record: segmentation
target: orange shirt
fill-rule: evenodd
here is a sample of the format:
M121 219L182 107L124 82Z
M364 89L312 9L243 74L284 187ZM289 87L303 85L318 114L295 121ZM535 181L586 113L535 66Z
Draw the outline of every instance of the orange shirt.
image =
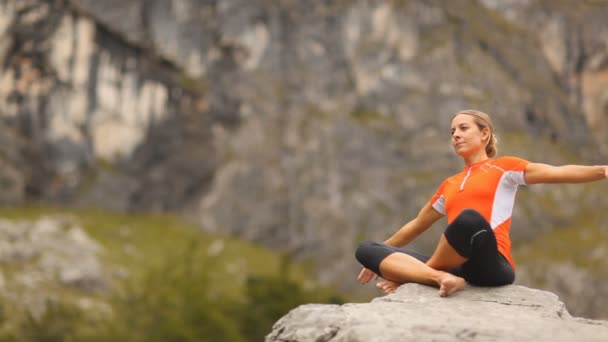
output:
M435 210L447 216L449 224L465 209L473 209L479 212L490 224L496 237L499 251L515 269L515 264L511 255L511 242L509 236L512 212L517 189L519 185L525 185L524 171L529 162L525 160L513 157L503 157L496 159L490 159L466 166L463 171L446 179L441 185L431 200L431 204Z

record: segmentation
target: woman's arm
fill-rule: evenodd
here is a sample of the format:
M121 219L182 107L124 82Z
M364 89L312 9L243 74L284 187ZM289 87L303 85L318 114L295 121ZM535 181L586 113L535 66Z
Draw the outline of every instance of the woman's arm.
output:
M580 183L594 181L608 178L608 166L586 166L576 165L554 166L538 163L531 163L526 166L524 177L526 184L549 183Z
M421 209L416 218L407 223L401 228L395 234L384 242L393 246L401 247L406 245L427 229L434 223L444 216L433 208L429 202Z

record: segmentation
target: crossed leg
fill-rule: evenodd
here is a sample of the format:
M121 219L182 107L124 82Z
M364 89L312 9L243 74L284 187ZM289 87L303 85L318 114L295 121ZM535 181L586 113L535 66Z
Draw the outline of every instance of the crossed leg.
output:
M356 252L356 258L367 270L383 277L384 281L379 282L377 286L388 293L394 291L400 284L411 282L437 286L441 296L446 296L463 288L465 283L463 278L445 271L454 272L455 267L463 265L458 274L463 275L473 284L485 286L496 286L510 284L514 281L514 273L512 267L504 257L499 253L494 235L491 226L480 213L471 209L465 209L456 219L449 224L441 238L435 251L430 258L392 246L371 241L365 241L360 244ZM367 282L370 278L364 277L363 283Z
M382 275L385 280L378 282L376 286L388 293L390 293L397 289L400 284L412 282L439 287L439 295L445 297L465 287L465 279L451 274L446 271L465 262L467 259L459 255L448 242L443 234L432 257L425 263L411 256L404 253L398 252L390 254L380 262L379 269Z

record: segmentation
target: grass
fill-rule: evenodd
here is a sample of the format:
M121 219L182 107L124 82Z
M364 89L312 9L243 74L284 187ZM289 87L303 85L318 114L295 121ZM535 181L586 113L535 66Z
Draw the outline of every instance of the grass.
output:
M360 111L355 111L352 113L352 117L357 121L363 124L368 124L372 122L379 121L384 121L388 119L385 116L380 113L372 111L366 111L362 110Z
M239 297L246 274L270 276L279 274L287 261L284 257L264 248L232 238L215 234L206 233L198 227L173 214L124 214L88 209L84 210L30 207L0 208L0 217L9 220L35 221L44 216L70 216L92 238L103 247L99 257L106 270L119 267L127 271L128 277L139 278L149 267L156 267L192 248L197 258L212 260L209 265L209 273L219 285L216 290ZM309 279L310 265L294 265L289 268L292 279L304 281ZM3 270L19 268L19 265L3 265Z
M514 256L516 260L521 260L521 264L571 263L577 267L591 271L594 275L603 277L608 276L608 260L605 259L608 254L603 241L608 241L608 232L604 231L597 227L581 223L581 226L563 228L543 234L533 241L521 247L514 249Z
M35 222L44 217L60 217L66 223L62 228L80 227L102 247L97 256L104 270L104 280L110 285L102 289L88 290L64 286L56 279L48 279L32 288L27 288L15 280L16 275L39 271L38 259L0 263L5 282L3 295L0 299L0 341L7 340L65 341L78 340L102 341L111 340L167 340L198 341L202 339L229 341L261 340L270 330L274 322L296 306L308 303L342 303L356 299L346 298L331 288L319 285L310 275L312 265L305 263L293 263L284 256L247 242L216 234L210 234L172 214L124 214L95 210L30 207L0 208L0 218L11 221ZM34 298L45 302L34 306L27 305ZM119 268L125 276L116 275Z

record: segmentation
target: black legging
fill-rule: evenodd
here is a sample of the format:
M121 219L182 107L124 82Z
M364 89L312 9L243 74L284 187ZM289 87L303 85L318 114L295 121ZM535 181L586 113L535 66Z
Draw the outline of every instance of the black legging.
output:
M465 263L448 271L451 273L464 278L468 283L479 286L499 286L513 283L515 276L513 268L502 254L498 252L496 239L492 229L487 221L476 210L466 209L452 222L447 227L444 234L449 244L462 256L468 259ZM396 252L404 253L414 257L419 260L426 263L430 258L421 254L374 241L363 241L358 247L355 254L357 260L365 267L382 276L379 267L381 261L389 255Z

